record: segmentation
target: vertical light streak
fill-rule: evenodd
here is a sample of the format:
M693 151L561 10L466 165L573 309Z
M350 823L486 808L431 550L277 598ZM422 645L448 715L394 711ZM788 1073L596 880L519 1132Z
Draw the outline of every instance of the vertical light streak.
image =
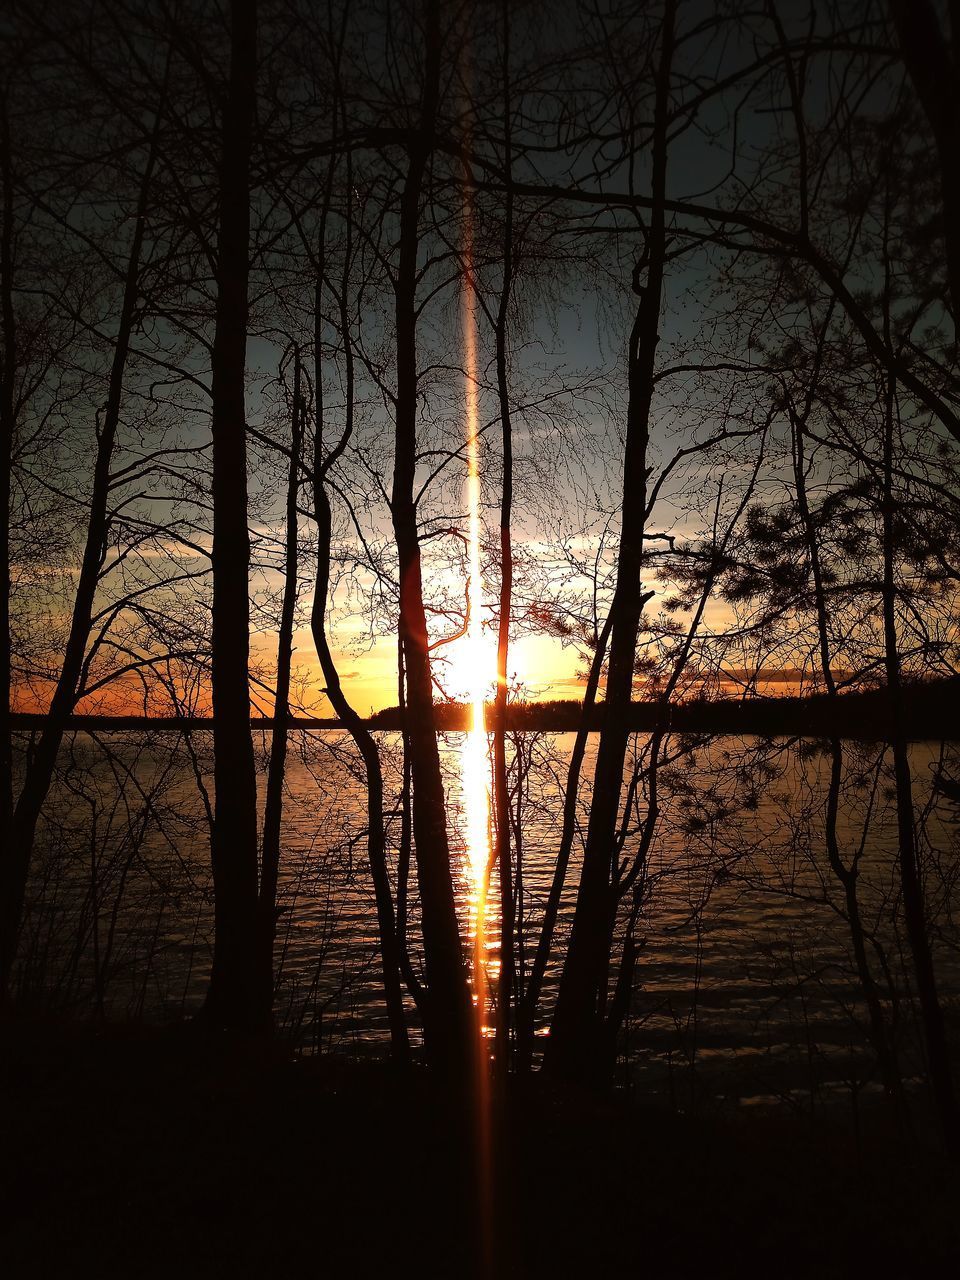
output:
M495 1264L497 1230L495 1206L489 1055L486 1048L488 991L486 968L487 939L486 908L491 856L491 798L484 710L485 701L496 671L492 647L484 643L482 622L483 588L481 569L481 493L479 463L479 428L477 330L478 311L473 258L473 210L469 180L463 186L463 268L461 300L464 366L465 438L467 464L464 494L468 516L468 577L466 587L466 630L458 663L469 704L469 716L461 754L461 784L468 870L470 875L473 936L472 974L477 1034L475 1040L474 1119L477 1232L477 1274L485 1280L499 1274ZM468 59L464 56L463 71L465 84L471 80Z
M477 306L473 270L473 220L469 189L464 190L464 273L461 305L464 352L465 433L467 464L465 495L468 518L468 575L466 591L467 624L458 669L464 672L470 714L461 754L461 779L468 867L472 883L473 993L478 1034L475 1084L478 1238L478 1274L492 1278L495 1229L488 1055L485 1045L492 1028L487 1025L488 987L486 968L487 940L486 907L490 873L491 839L491 796L484 709L486 697L496 671L490 645L484 643L482 620L483 593L480 546L481 530L480 508L478 372L477 361Z
M472 247L472 211L468 200L465 206L465 272L462 296L462 323L464 338L465 429L467 462L465 493L468 521L467 627L461 668L467 679L468 725L462 749L461 774L467 855L472 882L474 995L481 1034L485 1031L486 981L486 907L490 854L490 789L484 707L493 674L490 646L484 642L482 623L483 591L481 564L481 538L476 329L476 299L473 278Z

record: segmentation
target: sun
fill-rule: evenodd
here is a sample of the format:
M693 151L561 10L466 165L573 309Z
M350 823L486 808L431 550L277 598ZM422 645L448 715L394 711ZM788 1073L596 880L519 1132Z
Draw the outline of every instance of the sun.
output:
M482 634L474 635L469 633L450 644L445 656L445 671L441 678L446 692L451 699L473 705L493 698L496 678L496 656L494 643L491 637Z

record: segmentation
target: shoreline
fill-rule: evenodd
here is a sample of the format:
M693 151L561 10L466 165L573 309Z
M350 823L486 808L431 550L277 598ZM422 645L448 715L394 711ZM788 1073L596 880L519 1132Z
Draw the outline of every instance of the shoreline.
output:
M874 741L890 740L893 715L885 689L840 694L835 701L822 694L808 696L686 702L670 705L639 701L631 704L629 719L631 732L651 732L659 728L667 732L711 735L754 735L767 738L787 737L834 738ZM960 740L960 679L911 684L904 689L904 729L909 739ZM211 716L171 717L77 714L67 717L67 729L80 731L211 732L215 724ZM562 733L576 732L581 724L582 703L572 700L508 705L507 731ZM465 703L436 703L435 709L437 732L464 732L472 711ZM362 721L370 730L401 731L403 714L396 706L374 712ZM286 721L288 729L302 731L345 730L344 724L335 717L291 717ZM47 717L39 712L10 712L11 729L24 732L43 730ZM601 728L605 707L601 701L592 710L587 728L593 734ZM252 717L250 724L255 733L274 729L274 717ZM486 730L493 729L493 706L486 704Z

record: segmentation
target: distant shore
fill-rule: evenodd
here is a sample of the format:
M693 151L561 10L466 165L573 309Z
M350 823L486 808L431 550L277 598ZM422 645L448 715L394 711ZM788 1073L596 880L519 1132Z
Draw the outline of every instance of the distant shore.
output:
M793 736L836 737L878 740L890 737L892 723L891 704L885 688L842 694L834 701L825 696L698 700L664 706L656 702L633 702L630 711L630 726L636 732L650 732L659 727L675 732L698 734L754 734L766 737ZM911 738L960 739L960 678L913 683L905 688L905 731ZM575 732L580 724L581 702L571 700L511 704L507 710L507 728L514 731ZM211 717L170 717L75 715L69 718L69 728L81 731L210 731L214 725ZM468 727L469 708L461 702L438 703L435 708L437 728L445 732L462 731ZM402 712L394 706L375 713L364 721L370 729L398 731L402 726ZM344 728L336 718L291 717L289 727L301 730L327 730ZM12 713L12 728L27 732L42 729L46 717L36 713ZM599 702L593 710L587 727L593 732L601 728L605 707ZM269 731L275 724L271 717L256 717L250 721L254 730ZM486 709L487 728L492 728L493 710L489 703Z

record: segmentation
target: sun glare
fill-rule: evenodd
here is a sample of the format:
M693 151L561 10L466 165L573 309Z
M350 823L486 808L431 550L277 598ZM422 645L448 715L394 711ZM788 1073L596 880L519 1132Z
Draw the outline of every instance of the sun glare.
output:
M454 674L464 689L469 706L469 717L461 764L466 827L466 845L475 892L482 897L490 851L490 792L484 705L495 674L493 643L484 637L482 624L483 592L480 547L481 534L478 424L475 295L469 270L463 293L463 317L465 372L465 427L467 451L467 470L465 491L468 519L467 632L459 644Z

